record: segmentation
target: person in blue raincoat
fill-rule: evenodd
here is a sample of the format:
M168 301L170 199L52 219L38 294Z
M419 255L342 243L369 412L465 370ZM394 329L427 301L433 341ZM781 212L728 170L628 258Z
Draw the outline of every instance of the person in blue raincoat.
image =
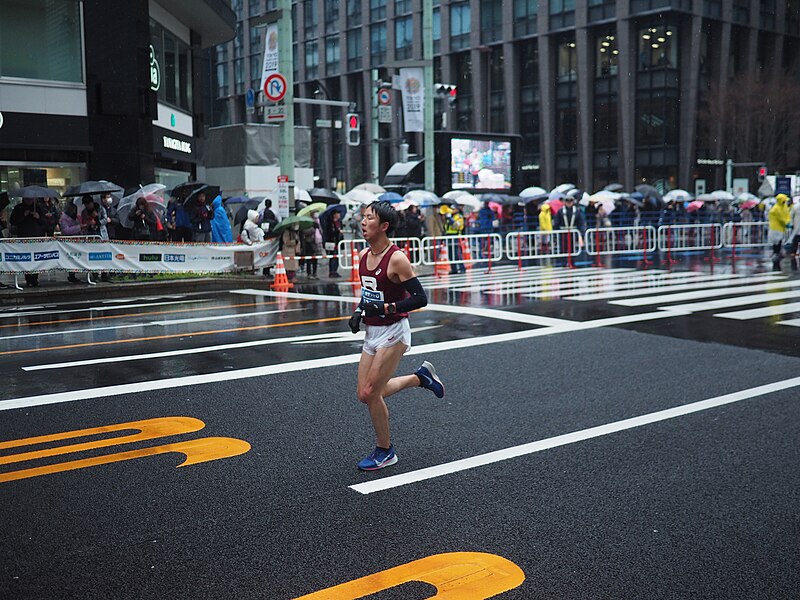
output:
M227 213L222 205L222 199L220 195L217 195L212 203L213 217L211 223L211 239L212 243L233 243L232 231Z

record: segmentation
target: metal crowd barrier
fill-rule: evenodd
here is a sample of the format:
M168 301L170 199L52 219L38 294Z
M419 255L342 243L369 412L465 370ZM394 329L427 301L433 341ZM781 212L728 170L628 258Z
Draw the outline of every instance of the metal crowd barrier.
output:
M653 253L657 247L657 232L653 226L631 226L629 227L608 227L587 229L585 233L586 250L589 255L610 255L636 253Z
M723 243L726 248L743 248L766 247L770 246L767 240L769 229L769 223L764 221L745 221L741 222L729 222L724 225L722 231Z
M503 243L500 234L469 234L458 236L445 236L425 237L421 241L422 264L427 265L441 264L446 261L450 263L467 265L479 262L486 262L490 264L503 259Z
M337 250L341 268L352 269L353 265L352 255L353 251L359 252L367 247L367 242L362 239L348 239L346 240L341 240L338 244ZM406 253L412 265L417 266L422 264L421 242L419 238L413 237L408 238L390 238L390 241L395 244Z
M512 260L574 257L579 255L583 246L583 241L579 231L575 229L569 230L510 232L506 238L506 256Z

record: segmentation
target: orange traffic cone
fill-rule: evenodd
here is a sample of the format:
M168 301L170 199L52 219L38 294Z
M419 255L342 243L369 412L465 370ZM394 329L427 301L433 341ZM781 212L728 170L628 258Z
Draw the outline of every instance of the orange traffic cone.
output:
M360 264L360 260L359 253L354 244L351 251L352 253L352 262L353 268L351 272L350 283L354 285L359 285L361 284L359 272Z
M293 283L289 282L286 272L282 253L278 251L275 269L275 275L273 283L271 284L271 288L277 289L280 291L284 291L294 288Z
M465 238L460 238L460 244L463 258L465 262L465 266L467 270L471 270L473 265L472 264L472 258L470 246L468 242Z
M450 271L450 267L446 245L443 241L440 246L439 257L435 264L435 273L437 277L444 275L448 275Z

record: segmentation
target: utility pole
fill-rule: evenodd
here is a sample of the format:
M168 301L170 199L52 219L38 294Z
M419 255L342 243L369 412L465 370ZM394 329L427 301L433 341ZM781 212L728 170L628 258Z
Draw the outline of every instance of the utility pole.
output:
M423 0L423 18L422 22L423 44L423 57L424 65L423 70L425 95L424 104L424 170L425 190L434 191L434 156L435 152L434 139L434 88L433 65L433 35L432 0Z
M295 159L294 136L294 113L292 41L291 0L278 0L277 5L280 15L278 22L278 31L279 71L284 77L286 81L286 93L284 97L285 119L281 124L281 146L279 155L281 175L288 177L288 191L290 212L294 207L294 190L295 184L294 167Z

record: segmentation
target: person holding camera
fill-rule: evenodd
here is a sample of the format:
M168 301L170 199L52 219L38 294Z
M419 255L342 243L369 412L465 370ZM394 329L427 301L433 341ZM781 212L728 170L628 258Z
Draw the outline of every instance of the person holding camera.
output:
M23 197L22 202L13 209L9 220L11 225L14 229L13 237L28 238L46 237L45 225L42 216L43 212L41 203L37 199L29 197ZM25 273L26 287L38 287L38 273Z
M133 240L148 241L155 239L156 235L156 216L151 209L146 199L140 196L136 201L134 208L128 215L128 221L131 226Z

